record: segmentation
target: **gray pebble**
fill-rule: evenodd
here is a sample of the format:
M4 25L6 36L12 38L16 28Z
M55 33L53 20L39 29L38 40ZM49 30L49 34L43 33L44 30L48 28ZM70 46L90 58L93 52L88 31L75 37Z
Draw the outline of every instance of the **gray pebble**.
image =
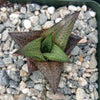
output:
M13 94L18 95L20 92L18 90L11 88L7 88L7 93L9 94Z
M89 66L90 64L90 68L96 68L97 65L97 61L94 53L91 57L91 58Z
M37 71L33 72L33 73L30 77L34 82L35 83L42 82L44 78L44 77L40 71Z
M97 28L97 23L96 18L91 18L89 21L89 26L95 28Z
M20 19L25 19L25 14L21 13L19 16Z
M3 23L7 21L8 18L7 13L0 12L0 22L4 22Z
M20 12L25 14L26 12L26 7L21 7Z
M77 46L72 50L71 55L78 55L80 50L81 49Z
M4 58L3 61L5 65L12 64L12 58L10 57L6 58Z
M19 98L17 99L20 100L26 100L26 95L24 94L20 94Z
M5 70L1 70L0 75L0 84L4 86L5 86L9 85L9 81L10 81L9 77L6 72Z
M94 72L90 78L90 82L92 83L97 81L98 79L98 72L95 73Z
M18 83L12 80L11 79L9 83L10 87L11 88L17 89L16 88L18 87Z
M0 68L1 68L5 67L4 63L1 59L0 61Z
M60 16L59 12L55 12L53 15L52 13L51 20L55 20L60 17Z
M28 11L32 12L35 11L36 7L36 5L34 4L27 4L27 7Z
M93 92L94 88L94 86L95 85L91 84L89 86L89 91L92 92Z
M33 88L34 86L34 82L32 81L27 81L26 84L28 88Z
M34 89L36 89L40 91L43 91L43 84L36 84L34 87Z
M94 33L91 33L88 35L87 36L91 42L92 41L94 43L98 43L98 39L97 35L93 32Z
M71 100L71 96L67 95L66 94L64 100Z
M0 24L0 32L2 32L5 28L6 27L2 24Z
M68 87L64 87L64 94L66 94L70 95L71 93L71 89Z
M40 17L39 21L40 25L42 25L47 21L47 17L44 13L40 15Z
M6 41L8 38L8 30L5 30L2 34L2 41Z
M26 100L35 100L33 98L27 97L26 96Z
M23 60L19 59L17 60L19 61L15 61L15 63L18 68L22 68L23 64L24 64Z
M20 82L20 75L19 71L14 71L8 70L7 72L10 78L16 82Z

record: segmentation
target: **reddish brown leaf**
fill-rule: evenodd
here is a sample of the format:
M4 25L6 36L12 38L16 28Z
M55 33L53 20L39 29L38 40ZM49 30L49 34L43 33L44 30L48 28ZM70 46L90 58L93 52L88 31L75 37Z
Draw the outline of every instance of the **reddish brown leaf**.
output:
M63 63L61 62L35 62L35 64L38 68L48 81L54 93L57 91L58 85L60 80L61 72L63 68Z
M25 46L26 44L39 37L40 37L40 35L43 31L41 29L41 31L27 32L9 32L9 34L14 41L21 47Z
M69 38L68 42L66 46L65 52L68 56L70 54L73 49L82 38L78 36L71 34Z
M34 59L27 57L27 60L28 70L30 73L35 71L38 70L38 69L34 62Z

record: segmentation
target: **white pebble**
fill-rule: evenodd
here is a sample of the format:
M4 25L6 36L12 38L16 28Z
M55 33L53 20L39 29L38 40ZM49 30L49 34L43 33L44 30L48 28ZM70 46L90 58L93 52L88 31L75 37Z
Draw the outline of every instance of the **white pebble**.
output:
M1 10L2 12L6 12L7 11L6 7L2 7Z
M47 9L50 14L53 14L55 11L55 7L51 6L52 7L48 7L48 9Z
M61 21L63 19L61 18L56 18L55 21L55 23L57 23Z
M43 25L43 29L47 29L53 26L54 25L54 21L48 21Z
M86 12L87 10L87 6L85 5L83 5L81 9L81 11Z
M96 13L93 11L91 11L89 12L91 17L95 17Z
M31 21L29 20L24 20L23 24L24 22L24 26L26 29L30 29L32 25L31 26Z
M79 85L82 86L86 86L87 84L87 82L84 78L80 77L79 80Z
M68 10L73 11L77 11L77 7L76 7L73 5L69 5L68 8Z

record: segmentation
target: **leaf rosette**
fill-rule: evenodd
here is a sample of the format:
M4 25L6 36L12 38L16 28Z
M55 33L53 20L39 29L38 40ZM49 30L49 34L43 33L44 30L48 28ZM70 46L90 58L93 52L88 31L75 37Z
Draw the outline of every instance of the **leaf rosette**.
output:
M17 54L22 55L27 57L27 61L29 70L29 72L32 72L38 69L39 69L48 81L49 82L52 89L54 93L56 92L60 79L61 72L63 68L63 62L69 62L69 60L68 56L73 48L74 48L77 43L81 38L77 36L71 34L74 24L79 14L79 12L76 12L72 14L67 16L61 21L47 30L43 31L44 30L32 32L19 32L21 33L15 32L9 32L9 33L12 38L21 48L17 51L14 53Z

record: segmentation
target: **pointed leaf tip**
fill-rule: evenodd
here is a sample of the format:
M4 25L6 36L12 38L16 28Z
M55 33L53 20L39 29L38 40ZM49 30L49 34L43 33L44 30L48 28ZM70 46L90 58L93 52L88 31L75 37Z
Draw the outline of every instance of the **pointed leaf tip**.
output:
M63 63L59 62L35 62L35 64L44 76L48 81L54 93L56 93L59 83L62 69L63 69Z
M52 35L51 34L43 40L41 49L42 53L46 53L51 51L52 47Z
M17 51L16 53L22 55L35 59L41 61L45 61L45 59L42 54L40 50L42 38L38 38L30 42L22 48Z

